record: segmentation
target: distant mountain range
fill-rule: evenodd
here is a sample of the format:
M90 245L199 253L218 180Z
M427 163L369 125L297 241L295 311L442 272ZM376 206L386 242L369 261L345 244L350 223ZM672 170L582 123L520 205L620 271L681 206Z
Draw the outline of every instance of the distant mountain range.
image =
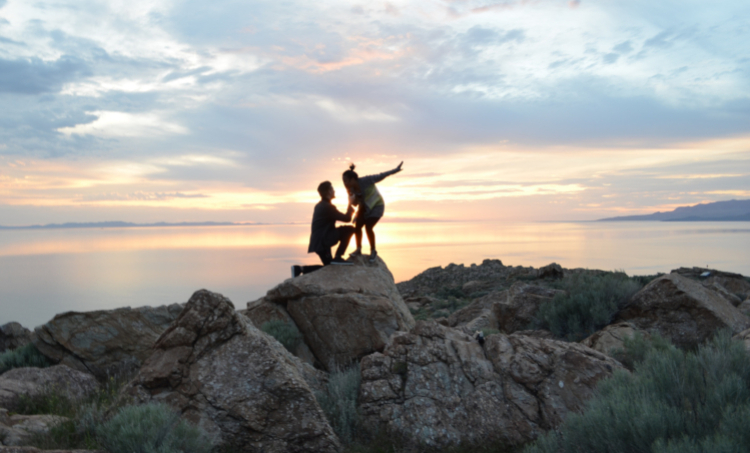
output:
M230 226L253 225L262 225L258 223L214 222L188 222L172 223L162 222L141 224L119 221L111 221L107 222L71 223L38 225L18 226L0 226L0 229L7 230L30 229L60 229L83 228L119 228L142 227L184 227L207 226Z
M644 215L624 216L600 219L598 221L750 221L750 200L731 200L725 201L694 205L695 206L680 207L672 211L666 212L657 212L652 214Z

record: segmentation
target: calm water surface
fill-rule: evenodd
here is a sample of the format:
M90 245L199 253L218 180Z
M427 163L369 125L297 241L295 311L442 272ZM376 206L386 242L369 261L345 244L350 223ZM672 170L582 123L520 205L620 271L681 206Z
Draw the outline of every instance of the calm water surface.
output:
M155 305L186 301L195 290L204 288L224 294L240 309L289 276L291 263L315 264L317 256L306 254L309 225L281 225L277 226L247 226L0 231L0 324L14 320L31 327L44 323L58 313L71 310L82 311L130 306ZM540 266L556 262L567 268L581 267L625 271L630 275L666 272L681 266L709 267L750 275L750 222L485 223L389 223L385 221L376 228L379 253L385 259L397 282L409 279L427 268L455 263L481 263L484 258L501 259L505 265Z

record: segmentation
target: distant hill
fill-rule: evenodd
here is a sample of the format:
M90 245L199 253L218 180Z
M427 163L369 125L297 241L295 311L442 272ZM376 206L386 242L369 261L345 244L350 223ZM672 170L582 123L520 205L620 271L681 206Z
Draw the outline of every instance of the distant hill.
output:
M652 214L644 215L624 216L600 219L598 221L750 221L750 200L731 200L725 201L693 205L695 206L680 207L672 211L666 212L657 212Z

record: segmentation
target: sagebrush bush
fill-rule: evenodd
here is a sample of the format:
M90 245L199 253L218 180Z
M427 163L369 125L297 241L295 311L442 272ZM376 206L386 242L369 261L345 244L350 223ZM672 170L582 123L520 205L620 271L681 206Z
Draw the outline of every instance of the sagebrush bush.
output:
M595 275L591 274L574 274L567 276L556 285L566 292L558 295L553 300L540 305L531 327L550 330L556 337L566 339L570 341L578 341L592 334L598 330L611 323L619 309L641 288L642 284L629 278L626 274L619 272Z
M293 353L302 340L302 335L296 326L290 323L280 320L273 320L262 324L261 329L264 332L273 337L282 344L285 348Z
M111 419L97 428L97 436L104 449L111 453L209 453L213 447L207 436L198 428L181 419L178 414L162 403L151 403L143 405L124 407Z
M131 376L127 375L112 377L103 383L99 390L80 400L71 399L69 394L54 387L47 387L43 391L30 396L24 396L19 398L14 409L18 413L27 415L40 414L60 415L69 419L52 427L49 431L35 433L30 440L29 445L44 449L89 449L96 450L101 449L96 433L99 426L104 422L106 413L115 410L119 404L124 404L124 400L118 397L120 389L130 380Z
M359 363L346 370L333 371L330 375L325 392L317 392L316 397L334 431L345 444L350 444L361 431L361 422L357 407L357 400L361 379Z
M600 382L595 396L586 403L583 413L570 413L557 431L548 433L525 449L525 453L635 453L642 452L657 453L718 452L737 453L750 451L750 372L750 358L741 342L733 341L729 332L721 332L712 341L693 352L680 350L672 345L647 347L642 361L636 360L633 373L619 370L610 378ZM630 352L634 358L640 353Z
M0 354L0 375L13 368L34 367L43 368L51 366L51 363L47 357L41 354L32 342L26 345Z

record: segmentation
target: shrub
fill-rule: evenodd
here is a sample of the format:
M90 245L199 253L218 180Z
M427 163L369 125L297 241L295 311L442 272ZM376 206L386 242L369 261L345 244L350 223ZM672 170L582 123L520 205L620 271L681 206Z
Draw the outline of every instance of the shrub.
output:
M612 453L641 452L663 453L718 452L750 452L750 432L746 429L750 421L750 358L741 342L731 340L731 333L721 332L709 343L692 352L680 350L673 346L647 346L644 358L634 363L634 372L618 371L610 378L599 383L595 397L588 401L582 414L570 413L556 432L547 433L526 449L526 453L590 453L606 451ZM639 354L631 352L634 358Z
M541 328L550 330L556 337L566 339L570 341L578 341L590 335L610 323L618 311L642 285L621 272L596 275L590 274L575 274L566 277L556 285L565 290L566 294L559 294L551 301L541 304L535 316L535 320L532 324L532 328Z
M207 453L212 449L211 443L203 432L198 428L181 419L178 414L162 403L150 403L145 405L124 407L110 420L101 425L97 431L97 436L104 449L111 453Z
M361 430L360 419L357 408L357 400L361 379L360 369L358 364L344 371L335 371L330 373L326 391L316 393L316 398L332 427L341 440L346 444L352 443Z
M41 354L32 342L26 345L13 350L7 351L0 354L0 375L13 368L32 367L44 368L52 365L47 357Z
M273 337L282 344L285 348L293 353L302 340L302 336L298 329L294 324L279 320L273 320L262 324L261 329L264 332Z
M95 433L99 426L105 419L105 414L109 411L115 410L119 404L123 404L124 400L118 397L120 388L130 380L130 376L124 375L108 379L99 390L82 400L71 399L68 394L55 387L49 387L36 395L20 397L15 410L19 413L28 415L39 414L61 415L68 418L68 420L51 427L49 431L34 434L30 441L30 445L44 449L101 449Z

